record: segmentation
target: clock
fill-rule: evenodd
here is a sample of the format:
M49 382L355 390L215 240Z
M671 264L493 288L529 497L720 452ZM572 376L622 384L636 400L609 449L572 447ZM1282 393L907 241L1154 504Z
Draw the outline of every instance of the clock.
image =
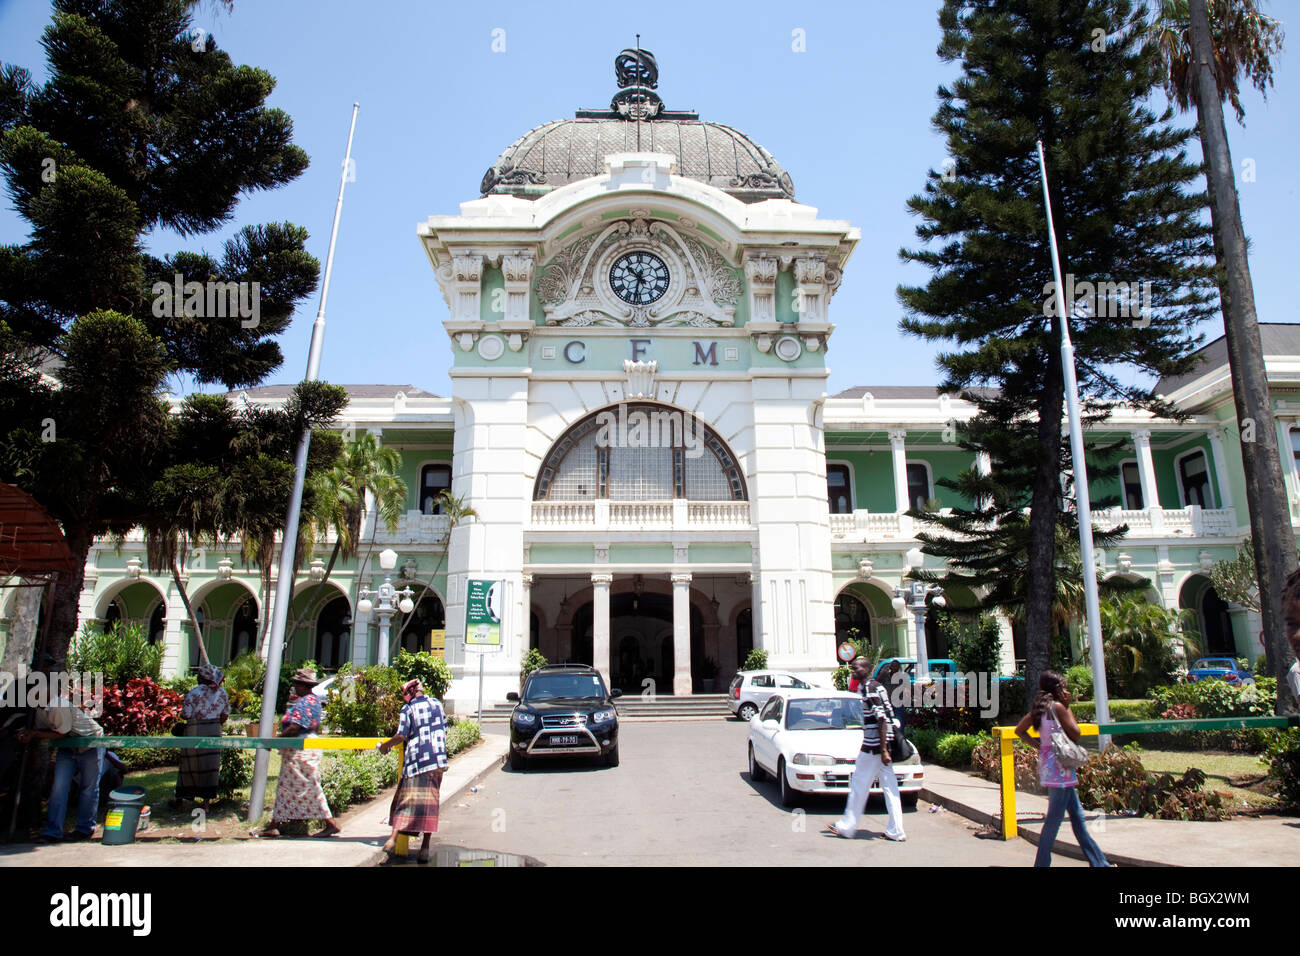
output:
M643 306L655 302L665 294L669 285L669 270L663 261L655 254L639 251L625 254L616 260L610 270L610 284L613 291L620 299L632 305Z

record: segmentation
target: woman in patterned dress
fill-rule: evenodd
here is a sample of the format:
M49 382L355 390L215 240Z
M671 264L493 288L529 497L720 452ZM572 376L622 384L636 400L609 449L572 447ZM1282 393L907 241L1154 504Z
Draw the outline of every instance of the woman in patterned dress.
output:
M185 736L196 737L220 736L222 725L229 714L230 707L226 691L220 687L225 677L218 668L209 663L198 668L198 685L189 692L184 699L181 716L185 723ZM217 796L222 752L218 750L183 749L181 753L175 799L169 804L175 809L184 798L203 800L205 805Z
M321 776L322 750L281 750L281 765L271 823L260 835L266 837L279 837L279 826L286 821L323 819L326 827L318 836L328 837L340 833L341 829L333 817L322 789ZM320 726L322 714L320 702L311 691L317 681L316 675L310 670L300 669L292 677L293 693L289 708L282 720L281 736L313 736Z
M432 834L437 831L440 799L440 786L447 761L444 711L440 701L426 696L419 680L412 680L403 685L404 705L401 712L397 734L378 745L384 755L397 743L405 743L402 774L390 808L391 835L383 848L390 855L394 853L398 833L423 836L419 859L422 864L430 861Z

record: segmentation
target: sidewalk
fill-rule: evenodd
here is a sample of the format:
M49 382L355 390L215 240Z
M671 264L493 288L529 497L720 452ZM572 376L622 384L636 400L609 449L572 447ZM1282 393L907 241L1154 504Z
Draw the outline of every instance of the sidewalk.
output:
M1106 817L1098 811L1088 811L1086 816L1090 833L1112 863L1130 866L1296 866L1300 861L1300 818L1273 816L1212 822L1199 822L1142 818ZM922 798L978 823L996 827L1001 814L999 784L960 772L927 763ZM1037 846L1048 798L1019 791L1016 795L1017 823L1020 837ZM1067 817L1060 827L1054 851L1077 859L1085 859L1075 840Z
M292 838L200 841L195 843L139 841L124 846L105 846L98 841L59 845L13 844L0 846L0 868L23 866L60 867L108 866L319 866L323 867L376 866L386 859L381 847L391 832L382 821L387 817L393 789L339 816L343 836L331 838ZM452 759L441 784L441 802L447 807L502 762L509 738L488 733L477 745Z

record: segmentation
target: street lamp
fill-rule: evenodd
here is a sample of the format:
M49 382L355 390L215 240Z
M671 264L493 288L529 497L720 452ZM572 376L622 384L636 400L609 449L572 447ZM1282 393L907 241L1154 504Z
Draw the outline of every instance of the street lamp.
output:
M914 616L916 632L917 663L916 680L925 681L929 679L929 662L926 644L925 623L928 599L933 598L934 605L941 608L946 605L942 587L915 580L907 587L895 587L892 606L897 616L902 617L909 608ZM914 571L922 566L925 557L917 547L907 552L905 560L908 568Z
M378 657L378 664L385 665L389 663L389 634L391 618L397 611L408 615L415 608L411 599L413 594L409 586L399 591L391 582L391 572L396 567L397 553L391 549L386 549L379 554L380 568L386 572L384 581L376 591L363 586L359 593L358 611L367 614L373 611L378 614L380 631ZM372 597L377 599L378 603L371 601ZM399 596L400 602L394 603Z

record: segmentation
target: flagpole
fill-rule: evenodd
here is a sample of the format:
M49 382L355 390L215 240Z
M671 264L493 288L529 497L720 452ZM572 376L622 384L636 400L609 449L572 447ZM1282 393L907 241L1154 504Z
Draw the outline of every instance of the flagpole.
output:
M1074 474L1074 479L1090 658L1092 670L1097 723L1106 724L1110 719L1099 611L1099 605L1091 521L1091 511L1075 364L1054 227L1043 144L1039 139L1037 146L1043 188L1055 286L1056 308L1062 331L1061 354ZM1104 749L1110 738L1103 733L1099 738L1099 748Z
M305 428L299 439L295 460L295 479L286 517L266 657L266 668L258 735L264 738L273 736L273 721L276 707L288 612L292 596L294 561L311 433ZM359 103L354 102L340 184L328 249L319 307L313 326L305 382L318 380L324 336L326 308L345 189L351 166L351 152ZM261 817L264 808L270 751L261 748L256 751L254 775L250 796L249 821L254 822Z

